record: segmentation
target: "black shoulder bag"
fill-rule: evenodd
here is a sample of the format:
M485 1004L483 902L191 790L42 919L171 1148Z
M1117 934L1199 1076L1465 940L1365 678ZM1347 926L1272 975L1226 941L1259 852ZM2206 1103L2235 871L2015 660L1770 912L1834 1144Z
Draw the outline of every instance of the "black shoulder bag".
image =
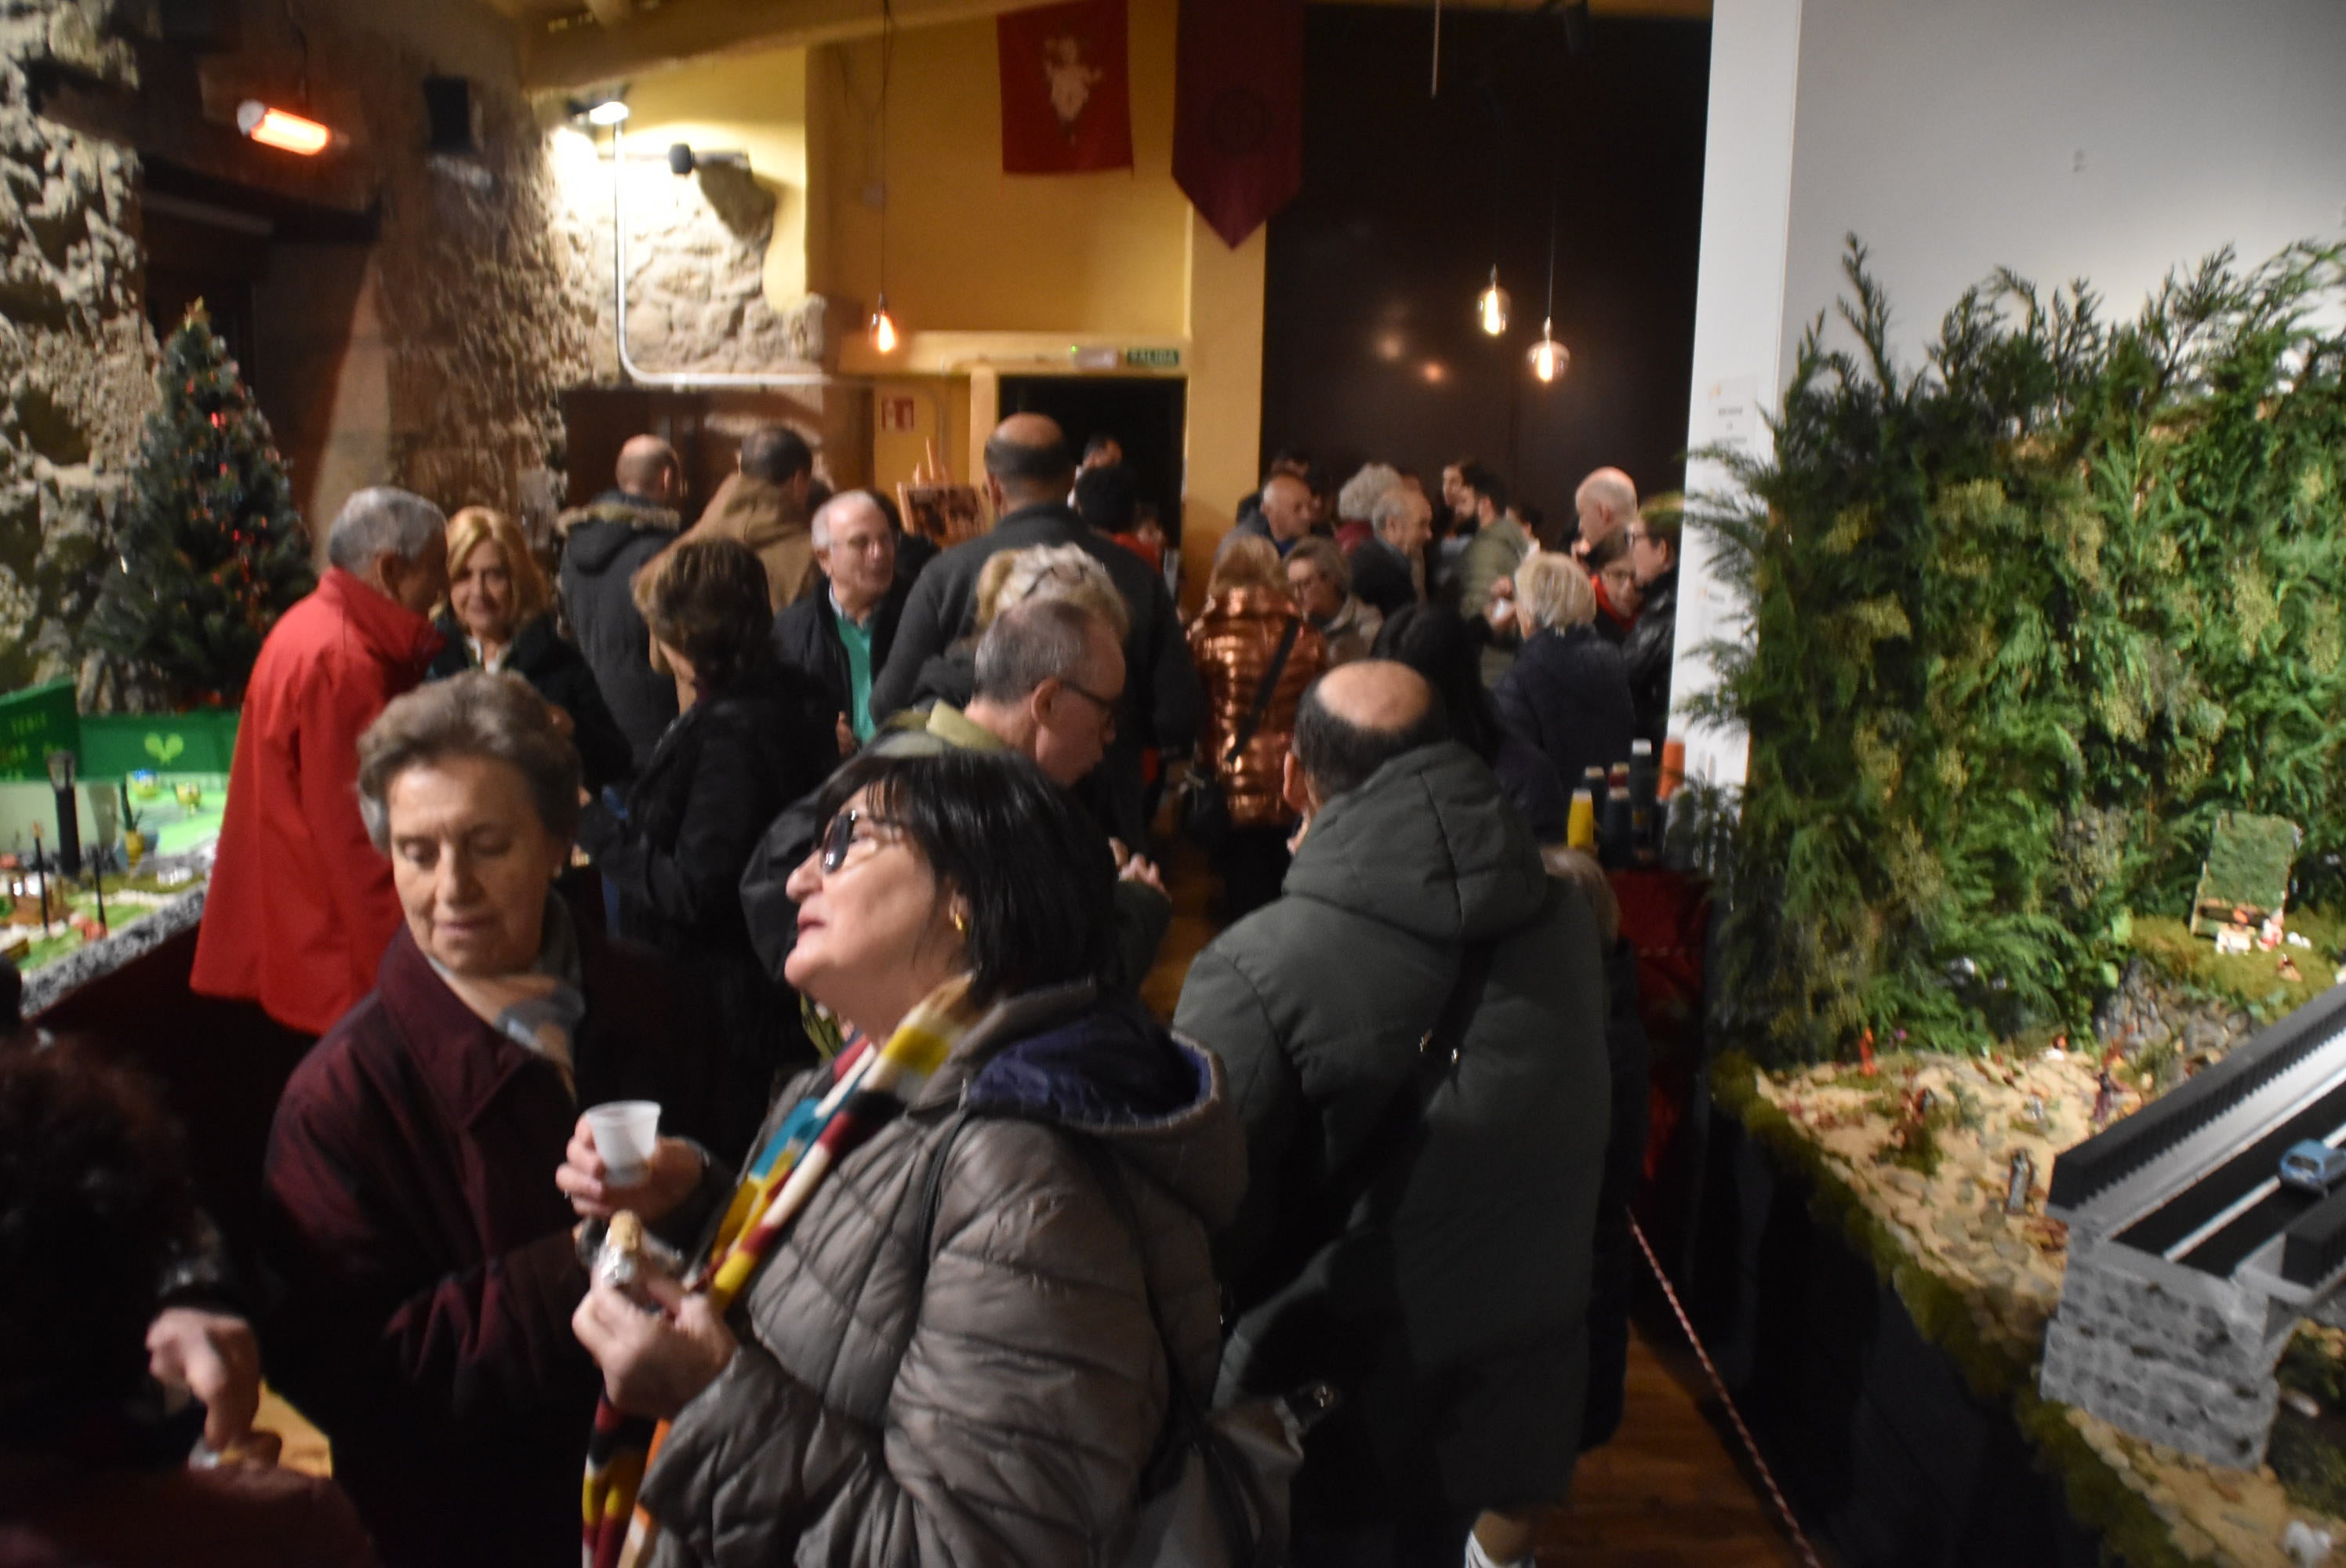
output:
M1227 842L1232 829L1227 789L1220 775L1222 767L1235 763L1260 730L1300 630L1301 617L1290 616L1274 656L1257 688L1250 708L1220 758L1213 759L1210 771L1192 774L1184 791L1180 818L1181 830L1202 849L1213 853Z

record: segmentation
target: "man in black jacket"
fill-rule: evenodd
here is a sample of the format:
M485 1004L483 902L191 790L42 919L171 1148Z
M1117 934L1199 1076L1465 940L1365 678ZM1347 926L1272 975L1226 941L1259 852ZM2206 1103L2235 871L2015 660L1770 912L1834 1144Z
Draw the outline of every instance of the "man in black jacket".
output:
M1658 754L1667 736L1675 647L1676 597L1683 507L1676 497L1655 497L1628 525L1629 557L1641 596L1641 609L1622 647L1637 719L1637 735L1650 739Z
M1137 557L1086 525L1066 502L1073 484L1073 467L1058 424L1041 414L1020 413L1003 421L985 444L986 484L998 518L991 533L944 551L914 583L883 672L874 682L871 704L874 716L891 715L911 701L923 665L974 626L977 578L986 561L997 553L1039 545L1076 545L1102 562L1128 606L1130 628L1124 646L1128 678L1116 714L1116 736L1102 767L1104 827L1128 844L1145 841L1140 751L1153 743L1168 759L1188 752L1202 718L1203 694L1169 594L1162 579Z
M1422 495L1406 486L1397 485L1380 495L1372 509L1372 535L1354 547L1350 556L1353 595L1389 619L1404 607L1424 599L1423 554L1431 535L1431 506Z
M895 535L885 514L870 491L857 490L833 497L813 514L811 524L813 556L821 576L815 587L777 616L772 632L778 657L785 666L801 671L827 697L837 717L842 754L872 738L877 728L870 697L875 678L886 664L910 587L895 578Z
M638 570L673 542L682 524L675 506L681 491L680 460L668 442L649 434L632 437L624 445L615 471L617 485L583 508L564 513L557 523L562 543L559 583L565 615L612 716L627 739L638 769L647 765L661 734L678 713L673 677L650 666L648 631L632 599L632 581Z

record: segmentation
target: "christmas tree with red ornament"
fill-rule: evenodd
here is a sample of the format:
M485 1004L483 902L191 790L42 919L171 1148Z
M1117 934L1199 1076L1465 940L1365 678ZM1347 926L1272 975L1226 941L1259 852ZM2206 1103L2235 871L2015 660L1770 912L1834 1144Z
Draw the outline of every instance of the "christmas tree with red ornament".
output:
M117 521L114 569L108 572L89 626L91 640L128 666L127 687L157 694L177 707L239 702L264 637L279 616L315 586L310 536L291 501L286 465L223 342L199 301L165 344L158 374L160 405L147 422L129 494Z

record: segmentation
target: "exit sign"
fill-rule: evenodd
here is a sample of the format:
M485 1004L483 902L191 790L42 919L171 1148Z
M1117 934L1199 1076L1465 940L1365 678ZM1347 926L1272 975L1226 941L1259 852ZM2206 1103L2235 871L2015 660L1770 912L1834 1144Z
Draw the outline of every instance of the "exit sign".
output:
M1127 349L1124 353L1125 363L1129 367L1168 370L1179 369L1181 361L1180 350L1171 347L1137 347Z

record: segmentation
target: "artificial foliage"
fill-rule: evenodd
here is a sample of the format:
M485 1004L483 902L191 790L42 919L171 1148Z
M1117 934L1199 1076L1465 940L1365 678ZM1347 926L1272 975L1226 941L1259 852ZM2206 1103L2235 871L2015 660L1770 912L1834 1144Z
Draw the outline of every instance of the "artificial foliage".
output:
M2168 280L2133 322L2109 323L2083 283L2047 296L2006 272L1964 293L1915 368L1890 350L1890 303L1852 239L1841 314L1856 347L1829 348L1821 318L1803 337L1767 461L1729 455L1741 503L1697 512L1749 614L1748 636L1711 649L1722 680L1705 710L1749 728L1751 763L1729 860L1720 987L1728 1026L1768 1061L1851 1054L1866 1033L1937 1049L1982 1049L1999 1038L2083 1029L2124 959L2131 911L2184 916L2218 813L2250 810L2303 826L2298 898L2334 901L2346 814L2337 766L2346 708L2339 616L2346 597L2346 277L2340 249L2299 246L2252 270L2224 252Z
M157 377L161 405L149 416L116 537L116 569L107 573L90 626L90 639L127 666L125 687L176 708L239 702L264 637L280 615L315 585L309 534L292 505L286 466L232 360L199 302L165 343Z

